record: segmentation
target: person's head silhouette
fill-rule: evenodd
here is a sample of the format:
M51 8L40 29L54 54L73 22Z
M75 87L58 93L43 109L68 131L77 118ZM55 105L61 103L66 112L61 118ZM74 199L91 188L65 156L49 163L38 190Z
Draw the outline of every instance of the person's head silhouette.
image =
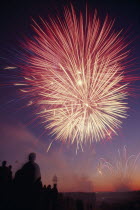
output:
M5 167L7 163L7 161L3 161L2 164L3 167Z
M28 157L29 159L29 161L34 162L36 158L36 154L34 153L30 153Z
M8 169L9 168L10 171L12 169L12 165L9 165Z

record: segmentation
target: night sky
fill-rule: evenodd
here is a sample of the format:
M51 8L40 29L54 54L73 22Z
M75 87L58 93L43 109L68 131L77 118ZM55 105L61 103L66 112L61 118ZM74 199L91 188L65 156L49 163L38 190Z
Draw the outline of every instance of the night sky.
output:
M19 44L27 37L31 37L33 33L31 26L32 22L32 17L35 21L39 21L39 15L45 19L49 16L53 17L56 13L57 9L61 15L62 7L71 5L69 0L57 0L44 1L40 0L26 3L23 1L8 1L0 4L0 22L1 26L0 41L0 63L1 67L0 80L0 161L7 160L8 164L12 164L14 173L27 159L27 155L31 152L36 152L37 156L37 162L40 166L42 174L43 183L47 184L52 183L52 177L56 174L58 178L58 189L61 191L96 191L115 190L114 181L110 182L110 174L101 177L97 171L97 167L99 158L104 157L113 164L118 155L118 149L123 152L123 148L126 144L128 156L140 153L140 93L139 95L140 80L132 83L134 89L132 96L128 100L128 105L130 108L128 111L128 118L123 121L122 127L118 132L118 136L113 136L111 140L106 140L88 145L84 145L84 153L81 149L76 153L75 145L64 144L58 141L54 141L48 153L46 151L53 138L44 130L43 125L40 125L38 119L35 120L35 111L33 107L26 107L27 102L26 98L21 98L18 88L11 84L18 81L19 77L19 72L18 68L9 70L3 69L8 66L15 66L18 61ZM111 20L115 18L114 29L117 31L123 29L127 41L130 42L128 48L131 52L129 58L133 60L131 63L131 68L139 78L140 74L140 2L135 0L128 1L86 0L71 0L76 10L83 10L86 1L91 12L96 8L102 21L108 13ZM131 183L131 189L140 189L140 157Z

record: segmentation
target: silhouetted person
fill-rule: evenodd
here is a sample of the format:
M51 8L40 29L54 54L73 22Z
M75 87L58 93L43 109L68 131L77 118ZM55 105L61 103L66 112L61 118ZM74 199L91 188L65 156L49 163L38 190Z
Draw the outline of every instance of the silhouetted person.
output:
M10 164L8 167L9 171L8 172L8 182L11 183L12 183L12 166Z
M12 165L9 165L8 168L8 184L7 188L8 200L9 206L11 206L13 201L13 186L12 171Z
M13 190L14 188L13 196L14 208L20 209L21 208L21 204L24 202L24 197L23 199L24 195L24 189L23 174L22 169L18 169L20 170L16 171L15 176L13 182Z
M51 191L51 185L48 185L46 189L47 193L50 193Z
M36 155L35 153L30 153L28 157L29 161L28 162L24 164L21 170L23 171L24 179L25 181L26 179L26 184L28 183L30 185L34 184L40 177L41 179L40 169L37 163L35 163Z
M53 209L51 208L52 204L52 196L51 185L48 185L47 188L45 184L44 186L43 189L42 193L43 191L42 198L42 206L44 210L48 209L47 210Z
M37 163L35 163L36 155L35 153L30 153L28 157L28 162L24 164L22 168L16 172L14 182L17 190L16 194L19 198L20 196L19 200L22 206L25 208L33 209L38 208L39 201L40 197L40 192L42 187L41 178L40 169ZM19 195L18 193L19 191ZM20 209L20 206L19 207Z
M9 170L7 166L6 167L7 162L5 160L4 162L3 160L2 165L0 168L0 200L1 200L0 204L3 206L5 206L5 204L8 198L8 180Z
M58 193L57 184L54 184L54 185L51 191L52 203L52 210L56 210L57 209L58 199Z
M5 160L4 162L3 160L2 165L0 168L0 183L7 183L8 181L8 176L9 172L8 174L9 170L7 166L6 167L7 162Z

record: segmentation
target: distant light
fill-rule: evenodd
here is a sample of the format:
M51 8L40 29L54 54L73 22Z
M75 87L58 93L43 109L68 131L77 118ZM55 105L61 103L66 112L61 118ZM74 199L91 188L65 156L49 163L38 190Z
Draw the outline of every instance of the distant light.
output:
M15 69L18 67L6 66L4 69L6 70Z

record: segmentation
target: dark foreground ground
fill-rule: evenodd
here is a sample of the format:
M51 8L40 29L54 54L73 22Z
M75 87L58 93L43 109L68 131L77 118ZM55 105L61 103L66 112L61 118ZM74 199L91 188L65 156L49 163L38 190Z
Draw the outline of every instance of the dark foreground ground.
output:
M109 192L89 193L79 192L59 193L58 196L57 200L52 200L48 197L50 196L44 197L43 193L40 197L39 202L37 205L32 206L31 202L28 206L28 201L25 206L24 199L22 199L20 203L18 200L14 200L16 201L14 205L13 205L11 201L9 203L8 201L3 205L2 206L0 202L0 210L52 210L140 210L140 191L137 191L133 192Z
M136 191L132 192L102 192L96 193L96 204L94 201L94 195L91 193L64 193L64 197L67 198L71 198L76 201L77 200L81 200L83 204L83 207L79 208L76 209L78 210L93 210L91 209L100 210L140 210L140 191ZM73 207L70 209L75 210L75 208L74 208Z

